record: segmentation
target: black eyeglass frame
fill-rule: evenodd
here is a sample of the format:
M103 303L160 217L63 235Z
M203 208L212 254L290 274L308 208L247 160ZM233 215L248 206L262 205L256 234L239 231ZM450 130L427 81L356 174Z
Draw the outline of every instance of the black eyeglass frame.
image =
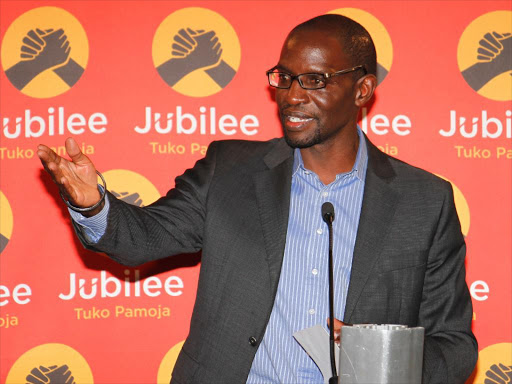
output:
M299 76L308 75L318 75L323 76L325 80L327 80L333 77L352 72L362 69L364 72L363 76L368 73L366 68L364 64L362 65L358 65L354 67L338 71L331 73L313 73L315 72L307 73L303 73L295 75L292 75L286 72L273 72L276 68L275 66L266 72L270 87L281 89L289 89L296 78L299 84L303 89L309 90L324 89L327 85L327 81L320 87L312 88L308 88L304 86ZM281 73L290 76L290 85L287 87L282 87L276 86L271 84L270 78L270 74L274 74L277 73Z

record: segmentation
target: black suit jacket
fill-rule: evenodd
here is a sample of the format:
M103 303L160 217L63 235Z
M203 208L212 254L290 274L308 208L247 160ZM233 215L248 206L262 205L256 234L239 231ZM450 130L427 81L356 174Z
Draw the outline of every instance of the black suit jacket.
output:
M197 296L192 317L190 332L175 366L172 383L241 383L246 381L252 362L269 320L279 279L286 239L293 158L293 150L280 138L268 142L228 141L212 143L205 158L176 179L176 186L157 202L142 209L124 203L109 195L111 205L106 233L97 244L91 244L81 233L80 227L74 225L84 245L91 249L108 253L114 259L129 266L175 254L195 252L202 249L202 258ZM424 383L462 383L471 373L477 359L477 343L471 331L472 306L465 279L465 243L461 233L450 184L428 173L385 155L367 140L369 159L362 208L354 253L344 321L351 323L386 323L425 327Z

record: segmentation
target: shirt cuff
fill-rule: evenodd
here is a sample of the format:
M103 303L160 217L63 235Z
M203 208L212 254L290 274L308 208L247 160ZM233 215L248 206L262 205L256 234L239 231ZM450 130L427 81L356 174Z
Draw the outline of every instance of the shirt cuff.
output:
M105 202L104 206L101 211L97 214L91 217L85 217L80 213L72 210L68 208L72 220L83 228L83 233L89 242L93 243L97 243L99 241L106 231L107 223L107 217L109 210L110 205L109 203L108 194L105 197ZM100 186L101 190L103 188Z

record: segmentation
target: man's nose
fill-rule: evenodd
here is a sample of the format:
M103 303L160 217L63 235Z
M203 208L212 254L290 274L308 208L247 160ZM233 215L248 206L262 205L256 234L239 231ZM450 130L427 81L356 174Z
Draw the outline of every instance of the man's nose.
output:
M291 105L294 105L304 103L308 98L308 91L304 89L300 86L299 80L296 78L294 79L293 79L289 89L285 90L287 91L286 98L287 102Z

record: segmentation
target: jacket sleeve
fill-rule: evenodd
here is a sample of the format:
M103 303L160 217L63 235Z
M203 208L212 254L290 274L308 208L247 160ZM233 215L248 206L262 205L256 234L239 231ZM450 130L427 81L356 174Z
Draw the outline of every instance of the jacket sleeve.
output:
M453 192L450 188L446 195L428 258L419 316L419 325L425 328L423 383L464 383L472 372L478 356L476 340L471 330L472 312L472 304L465 278L465 258L466 248L455 206L453 196Z
M166 195L147 207L137 207L124 202L109 193L110 208L108 213L106 233L96 243L90 242L79 225L73 223L76 232L85 248L98 252L105 252L114 260L124 265L135 266L153 260L177 254L197 252L202 248L202 238L206 213L205 207L209 186L214 174L216 159L216 142L210 145L205 157L197 162L193 168L189 169L182 175L176 178L175 187L169 191Z

